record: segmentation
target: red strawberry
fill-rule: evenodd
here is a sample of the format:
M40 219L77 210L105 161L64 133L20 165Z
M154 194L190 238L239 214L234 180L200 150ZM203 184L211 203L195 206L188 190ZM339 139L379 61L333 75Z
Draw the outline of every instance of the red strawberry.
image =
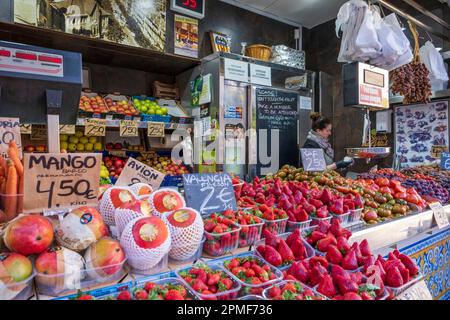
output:
M416 276L419 272L419 270L417 266L413 260L411 258L404 254L399 254L398 257L405 266L409 271L411 277L412 277Z
M386 272L383 266L379 260L378 260L374 263L376 264L374 265L378 267L380 272L380 276L383 282L385 281L386 277Z
M358 268L358 262L356 256L355 250L353 249L351 249L344 257L342 260L341 265L345 270L354 270Z
M386 284L391 287L397 288L403 285L403 279L398 267L394 267L388 270L386 276Z
M385 265L385 269L387 273L391 268L396 267L400 269L400 268L405 267L399 259L396 260L390 260L386 261Z
M303 222L308 220L309 218L308 214L303 208L299 208L301 209L294 211L294 213L295 217L298 222Z
M300 239L296 239L290 246L295 258L296 259L298 260L306 258L307 252L302 240Z
M340 264L343 258L342 254L341 253L337 248L337 247L333 245L329 245L328 248L326 255L327 260L332 263L338 265Z
M147 300L148 296L147 290L146 292L144 289L137 289L139 290L135 291L134 295L136 300Z
M340 293L343 295L346 293L351 292L356 292L358 291L358 287L357 283L352 280L338 275L335 279L335 282L338 288Z
M372 253L369 246L368 242L365 238L359 245L360 253L361 251L362 256L368 256L372 255Z
M323 233L315 230L315 231L312 232L308 238L311 239L312 243L314 244L318 241L326 237L326 234Z
M220 290L221 291L225 291L229 290L233 287L233 283L231 279L229 278L223 278L222 280L221 278L219 285L219 289L223 284L224 290Z
M155 283L151 282L147 282L146 284L145 282L144 289L148 292L150 292L156 285Z
M351 249L353 249L355 252L357 260L358 265L362 265L363 263L363 259L362 261L363 255L361 253L359 246L357 242L356 242L352 244Z
M295 240L300 240L301 238L300 229L295 229L286 239L286 243L287 243L290 248Z
M271 287L268 291L268 293L270 298L274 298L280 295L281 295L281 291L279 287L278 286L275 286Z
M194 291L199 292L203 292L204 290L208 290L208 286L202 281L199 279L195 279L193 284L192 287Z
M263 256L266 261L274 266L280 266L283 262L283 260L281 254L271 246L266 246L265 251Z
M325 275L322 279L317 289L318 292L326 296L331 298L337 294L337 292L332 279L330 275Z
M331 226L331 224L326 220L321 220L317 226L318 227L314 230L320 232L324 234L328 232L328 230Z
M304 283L307 283L309 280L310 273L304 266L301 262L293 262L293 263L287 272L288 274L293 276L295 279Z
M363 260L364 264L363 265L363 272L366 273L368 268L373 265L374 265L376 261L374 256L372 255L370 256L364 257Z
M265 245L271 246L275 248L277 247L279 240L274 233L273 233L266 229L263 230L263 235L265 238Z
M129 291L124 291L120 292L118 296L115 298L118 300L131 300L131 295Z
M227 267L230 270L234 268L239 266L239 264L240 264L238 259L234 258L233 258L229 263ZM265 247L263 246L260 246L257 248L261 247Z
M282 258L283 262L290 262L294 261L295 258L293 253L292 251L283 239L280 239L277 249L277 250L280 254Z
M245 272L245 277L250 278L255 276L255 273L253 269L247 269Z
M95 300L95 298L91 295L85 294L84 294L80 295L80 296L75 299L77 300Z
M265 252L267 247L271 247L270 246L262 245L258 245L256 249L259 254L264 257L265 256Z
M210 285L209 287L208 285L208 290L214 294L217 293L218 288L217 287L216 285Z
M312 267L318 264L322 265L325 268L329 267L328 266L328 262L326 258L322 256L314 256L310 258L309 261L310 266Z
M209 274L208 277L207 285L210 286L216 285L219 281L220 279L220 275L219 273L215 273L213 274Z
M406 268L406 267L401 270L400 269L401 276L402 274L402 279L404 284L408 283L410 280L410 276L409 269Z
M351 279L349 273L342 268L341 266L337 265L333 265L331 269L331 274L334 280L338 276L340 276L344 278Z
M350 246L346 238L342 236L341 236L337 238L337 247L339 251L343 254L345 254L350 250Z
M358 293L350 292L349 292L344 295L343 295L342 299L345 300L363 300L360 295L356 294Z
M350 230L343 228L340 231L340 235L344 237L348 240L352 235L352 232Z
M327 236L327 237L322 239L318 241L317 245L317 249L322 252L327 252L329 246L332 245L336 245L337 243L335 239L331 237Z
M184 298L178 290L170 289L165 296L165 300L184 300Z
M328 275L328 270L319 264L318 264L311 269L310 276L310 281L312 286L314 286L321 282L322 280L325 275Z
M362 283L363 278L363 274L361 272L358 272L354 273L350 273L350 277L352 280L353 281L358 285Z
M295 276L289 275L285 275L287 276L283 277L284 280L289 280L296 281L299 280L294 277Z
M361 296L362 300L374 300L374 297L367 292L365 291L361 293Z

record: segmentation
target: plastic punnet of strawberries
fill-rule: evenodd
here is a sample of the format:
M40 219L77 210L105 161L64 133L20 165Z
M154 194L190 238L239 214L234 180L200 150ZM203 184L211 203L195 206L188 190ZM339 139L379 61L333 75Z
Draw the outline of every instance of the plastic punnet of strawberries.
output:
M324 300L324 297L316 293L310 288L303 285L297 281L286 281L280 284L276 284L269 288L265 289L264 294L265 297L271 300Z
M251 294L256 295L260 295L265 288L272 283L280 279L281 279L281 272L268 264L264 260L252 255L242 257L236 257L224 262L224 267L228 270L238 279L243 283L243 291L241 294L245 296Z
M143 288L137 288L133 290L133 294L134 300L191 300L196 298L193 295L188 293L188 291L186 287L180 283L175 282L173 283L158 284L151 282L146 282ZM117 300L127 300L125 299L119 299L119 296Z
M178 274L192 289L199 294L202 300L227 300L236 298L240 287L238 283L233 281L230 276L223 271L217 268L212 268L206 264L202 263L198 263L191 268L179 271Z
M279 234L284 233L286 229L288 216L286 212L282 209L270 207L264 204L258 206L258 210L255 212L256 216L263 219L265 223L263 229L263 230L267 229L272 232Z
M211 256L219 256L233 250L237 248L240 227L231 220L219 214L211 214L209 218L205 219L204 222L205 237L206 239L203 247L203 251L207 254Z
M223 214L223 216L229 219L241 227L239 234L239 247L244 247L249 246L253 244L261 238L261 232L264 222L262 219L257 216L257 209L251 209L249 210L235 210L237 211L230 210L226 210Z

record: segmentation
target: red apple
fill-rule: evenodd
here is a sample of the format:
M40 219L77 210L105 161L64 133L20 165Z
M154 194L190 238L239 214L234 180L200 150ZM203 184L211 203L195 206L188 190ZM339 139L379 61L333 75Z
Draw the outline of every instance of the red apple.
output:
M166 241L169 236L169 231L163 220L157 217L154 216L150 217L146 217L139 220L135 223L132 229L132 233L136 244L141 248L150 249L158 247L162 245Z

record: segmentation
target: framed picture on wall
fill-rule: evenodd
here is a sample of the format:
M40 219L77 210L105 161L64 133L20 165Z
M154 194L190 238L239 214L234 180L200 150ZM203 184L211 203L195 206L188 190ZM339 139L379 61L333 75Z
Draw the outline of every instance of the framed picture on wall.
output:
M212 48L214 53L217 52L231 52L231 37L224 34L219 33L217 32L211 31L209 32L211 41Z

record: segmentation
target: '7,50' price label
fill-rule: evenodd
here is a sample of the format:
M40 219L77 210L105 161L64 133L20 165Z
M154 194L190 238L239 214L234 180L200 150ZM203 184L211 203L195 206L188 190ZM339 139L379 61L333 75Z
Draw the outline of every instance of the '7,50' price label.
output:
M106 120L104 119L86 119L85 122L85 136L105 136L106 134Z

